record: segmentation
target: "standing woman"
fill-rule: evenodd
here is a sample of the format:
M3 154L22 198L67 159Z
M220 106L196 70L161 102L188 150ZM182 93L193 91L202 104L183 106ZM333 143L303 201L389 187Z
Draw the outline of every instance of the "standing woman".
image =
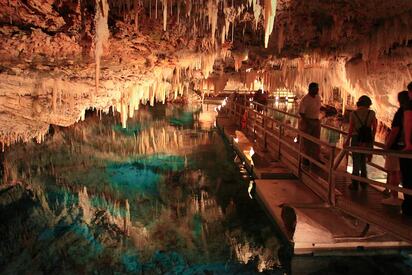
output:
M357 106L357 110L351 113L348 137L344 146L348 146L350 141L351 146L358 147L373 148L377 126L377 121L375 112L369 108L372 104L372 102L368 96L364 95L358 99ZM367 177L366 161L371 159L371 155L369 155L358 153L352 153L353 165L353 170L352 175L364 177ZM352 180L352 184L348 186L352 190L358 190L359 182L355 180ZM367 183L360 183L363 188L367 187Z
M407 106L409 99L408 91L401 91L398 95L399 108L395 114L392 123L390 133L386 140L385 150L401 150L405 146L403 125L404 117L404 110ZM400 161L398 157L387 155L385 163L385 168L387 171L387 183L389 190L391 186L398 186L400 182ZM382 203L390 205L399 205L398 192L393 190L391 191L392 197L382 200Z
M412 153L412 82L410 82L407 87L408 89L409 101L404 110L404 125L403 123L404 131L405 146L404 150ZM412 190L412 158L400 158L400 167L403 187ZM407 216L412 217L412 196L410 195L404 194L404 200L402 204L402 214Z

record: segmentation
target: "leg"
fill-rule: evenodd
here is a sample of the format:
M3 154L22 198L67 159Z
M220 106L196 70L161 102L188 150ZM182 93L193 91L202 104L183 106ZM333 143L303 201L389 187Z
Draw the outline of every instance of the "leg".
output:
M391 156L387 156L385 162L385 164L384 168L388 171L387 176L387 186L385 190L385 194L386 192L391 198L398 199L398 192L393 190L391 187L394 186L398 186L400 182L400 164L399 166L400 161L398 157Z
M309 120L307 123L307 128L306 133L311 136L315 138L320 138L320 122L317 120ZM312 158L319 161L320 157L319 149L319 145L317 143L307 140L307 145L308 149L307 154Z
M357 153L352 153L352 157L353 167L352 175L357 176L359 176L359 173L361 169L361 155ZM356 180L352 180L352 184L350 187L351 189L356 190L358 189L358 184L360 183Z
M352 153L352 157L353 167L352 175L357 176L359 176L359 174L361 167L361 154L357 153ZM353 190L357 190L359 182L356 180L352 180L352 184L348 187ZM357 136L353 136L351 142L351 146L358 146Z
M393 186L398 186L399 182L399 171L388 171L387 180L387 190L389 195L391 195L387 198L382 200L381 203L392 206L398 206L400 205L400 201L398 198L398 192L392 189ZM399 162L397 159L396 160Z
M302 143L303 141L302 150L306 156L311 156L311 145L310 141L303 137L302 138ZM310 163L309 159L303 157L303 164L305 165L309 165Z
M366 164L367 156L368 155L362 154L360 156L360 173L361 177L367 178L367 168ZM366 188L368 185L367 183L363 182L359 183L361 184L362 188Z
M400 172L398 171L394 171L392 172L391 173L390 180L388 184L391 186L398 186L400 181ZM391 195L392 193L392 197L397 199L398 197L398 192L394 190L392 190Z

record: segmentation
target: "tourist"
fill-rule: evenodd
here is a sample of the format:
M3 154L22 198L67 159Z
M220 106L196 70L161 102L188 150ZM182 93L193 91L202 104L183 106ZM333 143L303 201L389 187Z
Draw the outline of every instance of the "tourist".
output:
M404 108L405 108L409 100L408 91L403 91L398 94L398 101L400 106L394 116L392 123L390 132L386 140L385 149L388 150L401 150L404 146L403 119ZM387 172L387 181L388 189L390 189L390 186L398 186L400 182L400 167L399 163L400 161L398 157L387 155L385 163L385 168ZM392 197L382 200L382 204L395 205L399 205L398 192L392 189L391 196Z
M348 137L344 146L348 146L350 141L351 146L356 147L373 148L374 141L377 127L377 122L375 112L369 109L373 102L368 96L364 95L358 99L357 105L357 109L351 113L350 120ZM366 160L371 160L371 155L367 155L362 153L358 153L352 152L353 168L352 175L367 178ZM357 190L359 183L357 180L352 180L352 184L348 187L352 190ZM361 185L364 189L368 185L362 181Z
M255 102L259 104L256 104L256 109L258 112L262 112L267 103L267 99L264 93L260 88L254 95L253 100ZM263 106L261 105L265 105Z
M412 81L407 85L409 97L409 101L404 110L404 130L405 146L404 150L412 153ZM400 168L402 179L402 183L403 187L412 190L412 159L408 158L400 158ZM407 216L412 216L412 196L410 195L404 194L404 200L402 204L402 213Z
M302 99L299 105L299 113L300 115L299 128L301 131L318 139L320 139L321 124L319 119L321 106L321 99L319 95L319 85L316 83L310 83L308 89L308 93ZM310 157L318 161L320 157L320 148L319 144L317 144L302 137L303 147L303 152ZM310 160L303 159L303 164L308 165Z

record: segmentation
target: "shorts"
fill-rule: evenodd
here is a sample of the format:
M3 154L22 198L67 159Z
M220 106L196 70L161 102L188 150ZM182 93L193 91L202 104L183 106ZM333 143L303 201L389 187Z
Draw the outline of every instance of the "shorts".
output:
M385 164L384 168L389 172L395 172L400 171L399 158L394 156L386 156Z

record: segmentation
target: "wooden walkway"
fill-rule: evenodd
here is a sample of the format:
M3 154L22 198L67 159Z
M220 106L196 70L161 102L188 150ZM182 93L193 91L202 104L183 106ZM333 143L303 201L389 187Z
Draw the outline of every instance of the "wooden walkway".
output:
M327 168L334 163L329 160L334 159L337 152L328 152L330 145L322 144L323 161L311 166L303 166L301 162L302 153L295 139L297 129L281 128L276 122L254 111L255 118L249 117L246 129L239 131L242 111L237 112L235 107L226 112L226 116L221 114L217 120L217 124L239 155L243 155L245 161L255 178L257 193L262 203L271 216L275 220L284 236L294 245L295 253L311 253L315 251L348 250L355 250L360 247L378 249L402 249L411 247L412 239L412 219L401 215L400 208L383 205L381 201L384 197L383 193L370 186L364 190L352 191L347 188L351 180L348 176L343 175L331 176L327 173ZM290 230L291 226L285 222L285 217L281 215L289 210L283 210L285 205L291 206L292 212L299 213L297 220L305 222L298 223L294 229ZM251 158L250 153L251 146L256 153ZM337 226L327 228L331 220ZM306 199L312 200L310 204L302 203ZM320 235L326 238L321 240L317 239ZM303 197L296 194L308 194ZM308 230L314 234L307 234Z

